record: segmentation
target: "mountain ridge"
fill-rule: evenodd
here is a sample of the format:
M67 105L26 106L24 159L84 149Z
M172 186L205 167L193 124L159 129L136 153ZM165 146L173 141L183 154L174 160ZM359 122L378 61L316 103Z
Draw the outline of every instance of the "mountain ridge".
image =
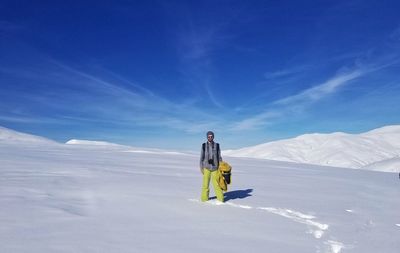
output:
M0 126L0 141L2 141L12 143L16 143L14 142L21 143L41 143L56 144L57 142L47 138L39 136L26 133L19 132L11 129Z
M327 166L358 169L363 169L390 172L400 172L400 125L389 125L358 134L350 134L342 132L335 132L328 134L317 133L305 134L289 139L280 140L234 150L222 150L223 156L253 158ZM4 142L12 144L56 144L65 145L46 138L30 134L23 133L0 126L0 142ZM118 148L125 149L130 152L171 153L185 154L181 152L173 152L157 149L132 147L118 144L101 141L93 141L72 139L64 144L66 145L79 146L85 146L88 148Z
M389 170L381 162L382 167L366 167L369 165L395 158L400 156L400 125L390 125L358 134L351 134L340 132L336 132L328 134L314 133L301 135L294 138L270 142L234 150L228 150L224 151L224 155L236 157L240 157L257 158L310 164L359 169L361 168L392 172L395 165L391 164Z

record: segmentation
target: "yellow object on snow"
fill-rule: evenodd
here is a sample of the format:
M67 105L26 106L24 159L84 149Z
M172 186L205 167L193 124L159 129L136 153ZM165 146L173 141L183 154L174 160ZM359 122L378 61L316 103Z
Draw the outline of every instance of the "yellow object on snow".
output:
M217 179L219 187L224 191L226 192L227 190L227 185L231 183L231 172L232 168L227 162L221 161L219 162L218 173L218 179Z

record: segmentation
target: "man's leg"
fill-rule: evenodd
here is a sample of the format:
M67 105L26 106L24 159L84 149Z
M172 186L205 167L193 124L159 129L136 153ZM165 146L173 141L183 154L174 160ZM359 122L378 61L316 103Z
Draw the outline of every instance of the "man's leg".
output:
M203 175L202 190L201 197L201 201L204 201L202 202L209 200L209 186L211 174L211 171L207 169L204 168L203 171L204 172Z
M218 171L216 170L212 172L211 173L211 178L214 189L216 196L219 201L224 202L224 197L222 189L219 187L218 180Z

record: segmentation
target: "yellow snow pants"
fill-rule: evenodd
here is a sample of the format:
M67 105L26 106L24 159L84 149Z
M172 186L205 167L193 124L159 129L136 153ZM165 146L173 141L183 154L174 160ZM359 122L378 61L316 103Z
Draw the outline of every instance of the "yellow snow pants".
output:
M218 182L218 170L211 171L208 169L204 168L203 171L203 179L202 188L201 201L205 201L209 200L209 189L210 179L212 183L214 190L216 196L219 201L224 202L224 197L222 189L219 187Z

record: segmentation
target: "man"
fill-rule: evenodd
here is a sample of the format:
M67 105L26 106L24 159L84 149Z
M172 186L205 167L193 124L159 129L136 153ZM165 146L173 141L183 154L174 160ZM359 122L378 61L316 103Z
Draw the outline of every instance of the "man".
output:
M207 142L203 143L201 152L200 161L200 170L203 175L202 191L201 196L201 200L205 201L209 200L209 185L211 179L216 196L219 201L224 202L224 197L222 189L218 185L217 179L219 163L222 160L220 148L218 143L214 142L214 133L211 131L207 131Z

